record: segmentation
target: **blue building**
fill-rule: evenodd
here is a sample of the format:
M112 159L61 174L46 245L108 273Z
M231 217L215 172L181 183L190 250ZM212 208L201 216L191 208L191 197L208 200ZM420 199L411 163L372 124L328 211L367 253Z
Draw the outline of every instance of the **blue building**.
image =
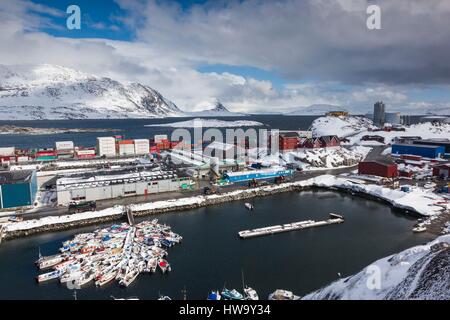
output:
M258 180L270 179L279 177L284 176L291 176L294 171L280 167L278 168L273 168L257 170L253 170L237 172L226 173L223 175L223 179L231 183L243 182L253 180L253 179Z
M32 205L35 201L37 190L38 190L36 172L35 170L25 170L23 171L0 171L0 209L8 208L12 208Z
M445 153L445 147L441 146L426 145L406 144L393 144L392 147L392 154L395 155L404 155L404 154L420 156L426 158L441 158Z

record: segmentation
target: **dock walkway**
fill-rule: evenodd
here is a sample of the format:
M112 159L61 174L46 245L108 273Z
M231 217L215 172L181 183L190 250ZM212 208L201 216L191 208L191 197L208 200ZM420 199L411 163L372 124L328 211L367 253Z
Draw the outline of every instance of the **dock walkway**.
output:
M239 237L244 239L274 234L280 233L311 228L315 227L344 223L344 217L333 214L330 214L330 218L326 220L319 221L309 220L280 225L271 226L262 228L247 230L242 231L238 232Z

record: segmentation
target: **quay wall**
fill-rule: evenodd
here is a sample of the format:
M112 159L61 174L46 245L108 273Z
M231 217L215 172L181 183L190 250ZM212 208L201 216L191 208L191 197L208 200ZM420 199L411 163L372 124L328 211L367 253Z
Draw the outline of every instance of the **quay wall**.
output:
M406 208L398 205L393 201L374 195L367 193L362 187L361 190L344 185L324 185L314 183L314 180L306 180L306 181L287 183L276 185L236 191L220 194L205 196L197 196L137 205L130 206L133 216L140 217L170 212L177 212L226 203L228 202L268 196L286 192L296 192L304 190L318 189L340 191L367 198L383 202L393 207L408 213L420 216L420 212L415 211L414 208ZM67 222L48 223L44 225L20 230L4 230L3 240L8 240L41 233L59 231L65 230L119 220L126 220L126 208L122 206L122 212L113 214Z

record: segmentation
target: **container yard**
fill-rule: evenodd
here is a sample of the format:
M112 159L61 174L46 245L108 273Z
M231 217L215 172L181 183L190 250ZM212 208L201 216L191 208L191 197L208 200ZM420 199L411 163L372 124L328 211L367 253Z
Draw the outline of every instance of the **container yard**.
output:
M79 289L93 283L99 288L115 281L125 288L131 285L141 273L154 273L158 269L163 273L171 271L171 266L165 258L168 254L167 250L174 245L181 242L182 237L171 231L170 226L159 224L156 219L151 221L145 221L134 226L129 225L125 223L94 231L90 233L78 234L71 240L65 241L60 249L58 254L45 257L40 256L36 263L39 270L48 270L36 277L38 283L59 279L60 283L70 283L71 287Z

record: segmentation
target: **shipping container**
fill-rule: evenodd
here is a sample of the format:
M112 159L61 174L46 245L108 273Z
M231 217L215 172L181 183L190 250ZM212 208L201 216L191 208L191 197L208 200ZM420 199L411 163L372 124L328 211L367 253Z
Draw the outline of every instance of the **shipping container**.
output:
M15 147L1 147L0 150L0 156L14 156L15 154Z
M166 135L155 135L154 138L154 142L157 143L162 142L162 140L168 140L168 136Z
M74 148L74 143L71 141L56 141L55 144L56 150L73 150Z
M138 155L145 155L149 153L150 151L150 141L147 139L135 139L134 142L135 154Z
M28 156L17 156L16 159L17 163L25 163L29 161L30 160Z
M116 141L114 137L98 137L97 140L97 151L99 156L113 157L116 156Z

